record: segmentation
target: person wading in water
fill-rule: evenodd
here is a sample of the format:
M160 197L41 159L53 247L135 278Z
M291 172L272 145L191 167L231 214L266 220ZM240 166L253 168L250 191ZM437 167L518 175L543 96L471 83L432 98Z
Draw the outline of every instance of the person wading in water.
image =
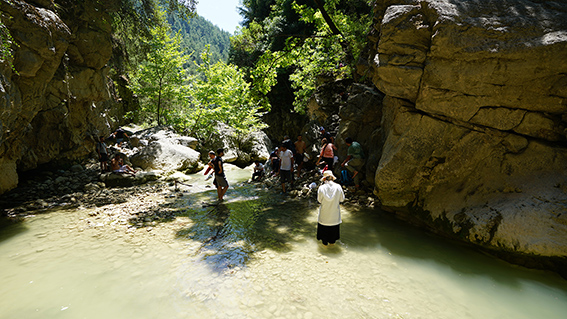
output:
M341 224L340 202L344 202L345 196L341 186L333 181L336 179L331 170L326 170L323 174L322 178L323 184L318 189L318 194L317 198L319 203L321 204L318 216L317 239L322 241L322 243L325 247L329 244L333 245L340 237L340 222Z

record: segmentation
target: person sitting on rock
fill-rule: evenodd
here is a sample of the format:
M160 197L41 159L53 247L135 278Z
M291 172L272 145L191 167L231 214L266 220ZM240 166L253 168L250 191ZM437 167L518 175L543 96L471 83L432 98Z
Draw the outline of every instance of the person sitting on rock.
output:
M134 170L128 165L124 164L122 159L119 154L115 154L115 155L111 161L111 168L114 173L124 173L133 176L138 172Z
M264 173L264 165L258 160L255 161L254 171L252 176L252 180L255 181L255 180L259 180L263 177Z

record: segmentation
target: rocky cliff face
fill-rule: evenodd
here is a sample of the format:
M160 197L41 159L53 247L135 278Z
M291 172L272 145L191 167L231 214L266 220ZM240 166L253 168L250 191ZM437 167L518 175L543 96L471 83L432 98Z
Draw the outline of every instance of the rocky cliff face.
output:
M93 151L95 139L99 134L108 133L114 117L120 110L113 96L112 84L108 77L109 69L106 65L112 54L110 17L90 1L76 1L72 4L66 3L56 12L54 2L45 0L25 1L0 1L1 18L15 41L13 66L16 72L4 61L0 66L0 194L18 185L18 172L35 168L39 165L54 161L63 161L83 158Z
M392 1L376 1L374 29L371 33L366 59L359 64L359 72L371 78L376 88L386 95L374 105L382 111L380 127L381 141L372 145L370 153L378 162L372 174L376 193L384 207L397 212L402 217L423 223L438 231L487 248L519 255L549 258L558 264L567 265L567 153L565 131L567 115L567 6L566 2L509 0L497 1L482 0L476 1ZM347 123L341 123L342 129L348 132Z

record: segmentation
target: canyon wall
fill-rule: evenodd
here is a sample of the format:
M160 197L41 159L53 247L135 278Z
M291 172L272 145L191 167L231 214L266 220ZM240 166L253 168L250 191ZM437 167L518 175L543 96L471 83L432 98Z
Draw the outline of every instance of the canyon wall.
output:
M378 196L384 208L396 212L400 217L423 224L438 232L506 254L538 258L558 267L567 266L567 150L566 146L567 98L567 3L555 1L489 0L465 1L448 0L434 1L393 1L382 0L375 3L375 20L366 52L358 66L359 74L367 77L384 96L375 107L381 110L381 119L372 130L380 133L381 140L367 147L377 163L370 172ZM359 136L344 122L341 130Z
M89 1L71 2L58 6L60 13L55 9L56 5L49 0L21 1L1 1L0 6L1 19L14 40L13 51L13 61L3 61L0 65L0 194L18 185L18 172L29 170L46 163L70 161L84 158L93 152L97 135L108 134L115 118L119 118L121 113L120 105L114 95L113 85L108 75L109 71L107 64L112 55L111 21L109 15Z

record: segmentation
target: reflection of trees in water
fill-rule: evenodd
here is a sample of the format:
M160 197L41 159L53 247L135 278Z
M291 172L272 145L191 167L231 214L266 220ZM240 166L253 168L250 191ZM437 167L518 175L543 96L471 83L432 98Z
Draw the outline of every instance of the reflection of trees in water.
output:
M244 266L255 252L267 249L283 252L291 251L291 243L300 240L306 236L314 236L314 226L306 220L314 204L308 200L292 199L275 194L271 191L259 190L247 185L234 187L229 200L213 206L197 204L203 199L210 199L212 192L196 194L193 200L194 204L183 212L183 216L190 218L193 222L190 227L177 231L177 237L201 242L200 248L195 252L214 268L219 270L239 266Z

